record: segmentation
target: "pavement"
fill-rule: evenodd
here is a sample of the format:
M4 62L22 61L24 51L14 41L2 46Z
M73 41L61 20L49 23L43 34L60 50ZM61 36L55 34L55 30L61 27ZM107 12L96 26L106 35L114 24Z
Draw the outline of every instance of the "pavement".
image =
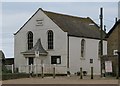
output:
M114 77L110 77L102 78L99 76L94 76L94 77L92 80L90 76L86 76L82 78L84 79L80 79L79 76L73 76L69 77L65 76L58 76L54 78L52 77L43 77L45 78L38 77L24 78L18 79L6 80L2 81L2 84L118 84L119 82L119 80Z

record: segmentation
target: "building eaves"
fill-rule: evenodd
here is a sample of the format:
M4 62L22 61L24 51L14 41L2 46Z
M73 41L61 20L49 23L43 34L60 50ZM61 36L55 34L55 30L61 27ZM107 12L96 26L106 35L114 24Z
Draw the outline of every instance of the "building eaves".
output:
M112 28L107 34L105 38L109 38L109 37L111 34L120 23L120 18L113 26Z
M34 17L35 13L36 15L38 11L43 9L39 8L29 19L24 23L26 24L22 24L24 25L15 33L13 34L16 35L28 22Z

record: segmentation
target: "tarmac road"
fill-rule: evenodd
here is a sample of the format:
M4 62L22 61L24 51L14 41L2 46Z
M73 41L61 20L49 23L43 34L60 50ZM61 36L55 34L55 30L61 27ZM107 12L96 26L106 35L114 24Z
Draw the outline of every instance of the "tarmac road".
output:
M116 79L92 79L94 80L88 79L80 79L77 77L78 78L71 77L73 78L69 77L56 77L55 79L52 77L48 77L40 78L42 77L38 77L34 78L23 78L19 79L7 80L2 81L2 84L118 84L118 80Z

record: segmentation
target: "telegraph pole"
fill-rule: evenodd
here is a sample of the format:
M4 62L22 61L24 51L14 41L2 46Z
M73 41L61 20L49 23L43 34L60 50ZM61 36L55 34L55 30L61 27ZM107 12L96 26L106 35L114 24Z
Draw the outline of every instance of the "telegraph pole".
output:
M100 8L100 31L101 29L100 33L101 45L101 55L103 55L103 8Z
M100 46L101 50L100 55L101 57L103 54L103 8L100 8ZM102 66L103 68L102 61L102 57L100 58L101 62L101 77L102 75Z

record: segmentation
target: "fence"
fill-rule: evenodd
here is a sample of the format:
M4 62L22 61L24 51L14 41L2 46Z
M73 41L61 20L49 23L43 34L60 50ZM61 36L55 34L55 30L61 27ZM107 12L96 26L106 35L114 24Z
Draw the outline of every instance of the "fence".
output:
M19 72L22 73L28 73L41 74L42 72L42 66L43 68L43 73L50 74L54 73L53 72L53 68L55 67L55 73L58 74L66 74L66 68L67 70L66 66L53 65L49 65L45 64L44 65L38 64L36 65L23 65L19 66Z

